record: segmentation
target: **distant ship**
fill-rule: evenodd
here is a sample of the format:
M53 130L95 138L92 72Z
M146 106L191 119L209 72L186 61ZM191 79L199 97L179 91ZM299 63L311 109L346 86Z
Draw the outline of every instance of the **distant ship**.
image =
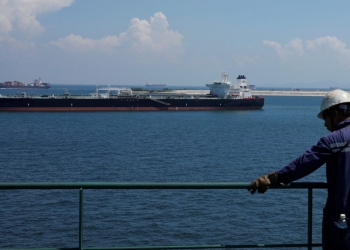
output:
M149 87L166 87L166 84L153 84L146 82L148 83L144 86Z
M330 86L330 89L335 90L335 89L339 89L339 87L335 86Z
M251 91L248 86L244 75L237 76L237 85L231 84L228 74L222 73L222 81L215 81L210 84L205 85L210 88L210 94L188 94L168 92L159 92L133 93L132 89L128 88L96 88L96 92L86 95L70 95L67 90L63 95L33 94L28 95L24 92L17 94L0 94L0 111L21 111L25 112L46 111L50 112L59 111L168 111L187 110L191 111L210 110L244 110L261 109L264 105L264 97L258 96L253 96Z
M249 85L249 87L251 90L255 90L256 88L256 86L254 85Z
M48 83L43 83L41 80L41 78L36 78L33 83L25 84L19 81L9 81L2 83L0 81L0 88L9 89L46 89L50 88L50 84Z

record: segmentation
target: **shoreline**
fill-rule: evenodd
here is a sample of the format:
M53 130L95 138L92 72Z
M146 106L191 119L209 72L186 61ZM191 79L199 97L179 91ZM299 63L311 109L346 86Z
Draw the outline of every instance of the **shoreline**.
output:
M283 91L282 89L282 91L258 90L252 90L252 94L254 95L269 96L324 96L330 91Z
M330 91L296 91L274 90L252 90L252 94L254 95L263 96L324 96ZM173 90L175 91L167 92L161 92L165 94L168 93L182 94L191 95L204 95L209 94L209 90Z

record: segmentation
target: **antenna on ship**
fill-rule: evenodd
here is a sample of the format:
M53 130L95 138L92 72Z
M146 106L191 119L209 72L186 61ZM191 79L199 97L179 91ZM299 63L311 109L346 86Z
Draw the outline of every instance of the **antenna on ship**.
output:
M221 82L225 83L229 83L229 75L226 73L224 72L221 74L222 78Z

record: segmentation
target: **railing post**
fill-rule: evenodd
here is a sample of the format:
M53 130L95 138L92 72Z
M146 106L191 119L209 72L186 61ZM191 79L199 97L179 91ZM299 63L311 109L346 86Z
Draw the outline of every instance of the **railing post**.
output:
M79 191L79 250L82 250L83 248L83 188L80 188Z
M308 190L308 249L311 250L312 248L312 205L313 195L312 188L309 187Z

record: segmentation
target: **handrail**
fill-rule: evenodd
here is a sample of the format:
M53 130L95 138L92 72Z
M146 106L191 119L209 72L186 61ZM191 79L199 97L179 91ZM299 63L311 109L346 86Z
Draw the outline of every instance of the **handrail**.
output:
M159 182L24 182L26 183L18 182L0 182L0 189L77 189L81 188L86 189L246 189L250 183L242 182L171 182L167 183ZM316 189L323 189L327 188L327 183L321 182L302 182L298 183L291 183L287 185L276 185L270 188L277 189L286 189L290 188L295 189L305 189L309 188Z
M312 249L312 247L319 247L323 244L312 242L312 189L323 189L327 188L327 184L322 182L312 182L292 183L288 185L280 185L272 186L273 189L308 189L308 239L306 244L268 244L246 245L199 245L177 246L163 246L141 247L143 246L129 247L87 248L83 247L83 190L86 189L247 189L249 183L243 182L172 182L168 183L156 182L29 182L25 183L15 182L2 182L0 185L0 190L27 189L79 189L79 248L59 248L66 250L70 249L73 250L94 250L98 249L113 250L125 250L148 249L203 249L242 248L274 248L305 247L308 249ZM56 249L54 248L44 248L47 249Z

